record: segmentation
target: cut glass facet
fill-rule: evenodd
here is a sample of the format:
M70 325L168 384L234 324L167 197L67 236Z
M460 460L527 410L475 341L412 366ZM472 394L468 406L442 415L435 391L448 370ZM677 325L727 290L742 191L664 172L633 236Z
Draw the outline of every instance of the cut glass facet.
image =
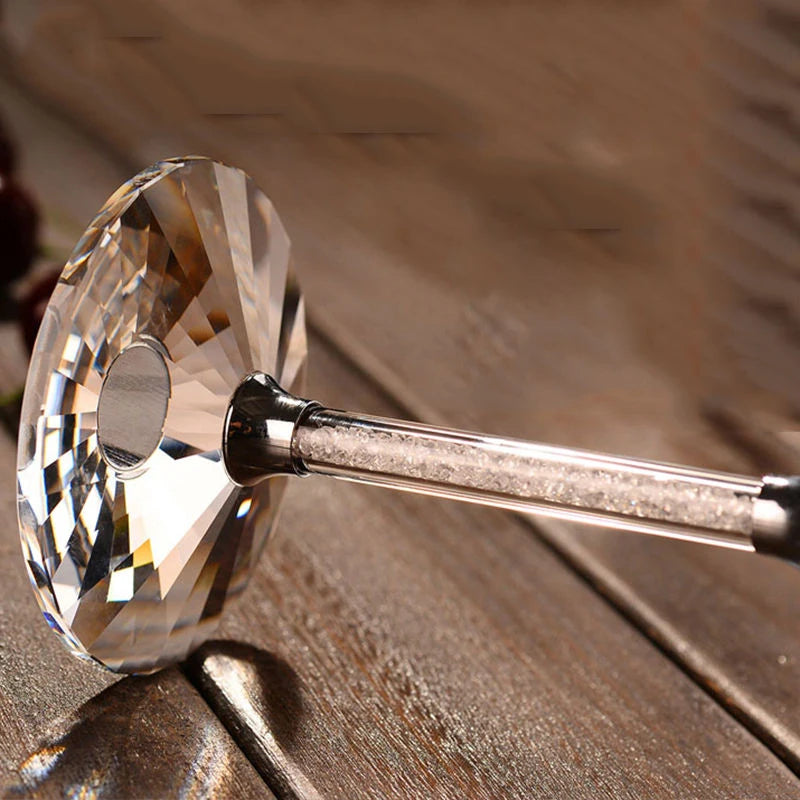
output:
M256 369L267 373L292 392L302 391L306 354L303 301L289 267L289 240L268 199L242 171L206 159L193 157L157 163L118 189L92 222L67 263L44 318L31 363L22 414L18 460L19 515L25 561L45 618L74 652L120 672L147 672L181 659L214 633L226 600L242 590L270 530L286 479L278 477L244 489L227 476L221 453L224 422L230 397L244 376ZM168 399L165 414L156 413L146 452L127 452L126 413L134 428L150 416L136 407L136 393L147 380ZM150 347L152 358L120 358L102 410L113 434L98 433L98 402L111 364L131 347ZM160 378L159 358L167 365L168 380ZM136 363L148 363L147 374L137 374Z

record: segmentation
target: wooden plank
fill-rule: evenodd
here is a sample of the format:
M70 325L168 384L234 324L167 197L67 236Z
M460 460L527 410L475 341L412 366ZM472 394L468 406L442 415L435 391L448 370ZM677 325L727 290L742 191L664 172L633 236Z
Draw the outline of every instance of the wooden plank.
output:
M0 786L4 797L61 797L83 789L98 797L234 796L272 798L270 791L199 695L176 668L151 677L119 679L70 655L44 623L25 575L17 530L13 471L14 447L4 434L0 439L0 461L3 479L0 483L0 517L5 521L0 539L0 582L4 586L0 626Z
M360 201L333 203L334 191L314 196L338 210L324 229L314 220L307 261L325 266L309 272L311 302L321 328L423 419L638 455L743 471L769 466L728 450L700 412L712 390L722 391L741 414L764 413L776 428L795 426L798 390L796 375L784 367L796 357L794 272L785 269L787 258L800 252L790 205L775 196L787 176L779 131L791 105L767 97L774 112L769 128L757 135L734 125L711 137L738 136L737 143L716 152L736 190L718 208L749 208L746 227L742 215L723 216L721 233L685 227L674 235L674 246L707 236L706 259L725 268L708 272L699 263L699 294L693 298L685 276L673 263L651 264L644 280L640 268L567 235L554 247L553 236L531 236L523 225L505 227L512 244L501 242L503 230L492 219L483 227L443 195L430 176L413 173L409 163L372 178ZM671 542L644 541L610 532L543 523L539 528L560 551L793 766L800 767L800 744L795 687L800 667L796 610L797 572L788 565ZM447 255L415 247L403 232L413 230L418 241L456 242L458 229L468 230L469 253L458 252L458 275L436 262ZM562 269L555 276L547 264L533 262L518 249L527 242L543 249ZM791 72L774 70L760 77L773 92L787 87ZM781 34L760 25L757 12L747 32L754 43ZM700 302L720 325L685 311ZM379 195L387 224L366 207ZM667 360L669 348L690 367L684 373ZM369 233L353 234L357 213L363 213ZM724 49L730 60L750 75L753 66ZM772 236L769 215L783 224L784 236ZM396 197L379 184L404 184ZM707 349L706 336L719 336L717 345ZM336 287L358 285L358 292L335 291ZM619 220L635 230L635 218ZM765 83L746 86L756 94ZM750 183L733 184L743 173ZM652 314L653 328L641 322Z
M0 542L0 582L4 588L0 621L0 785L3 796L36 797L90 796L115 798L184 796L273 798L266 785L197 692L176 668L151 677L120 679L70 655L44 623L25 574L16 520L15 447L5 434L0 434L0 516L4 521ZM65 158L59 173L73 181L105 183L117 181L104 172L102 160L83 157L84 142L71 139L68 131L47 125L34 130L38 145L25 150L32 173L54 171L58 166L46 156ZM64 236L75 236L73 212L87 216L91 211L81 207L80 194L64 186L64 193L49 193L45 204L45 241L60 251ZM28 359L15 325L5 324L0 335L0 350L3 354L2 391L18 388L23 382ZM0 90L11 124L28 119L19 107L6 105L12 94ZM60 137L55 148L48 147L56 135Z
M242 605L228 612L221 641L206 647L190 663L189 672L253 761L280 794L343 797L701 797L772 796L799 791L796 779L762 746L567 569L519 523L503 513L311 477L290 487L277 536L271 543ZM398 412L344 366L319 340L314 340L310 393L334 405L353 401L372 414Z
M702 258L706 221L701 207L708 172L688 166L691 149L703 146L704 126L684 124L705 102L723 103L698 76L691 58L705 42L699 21L673 5L649 4L628 8L577 3L559 10L509 7L491 21L503 35L485 39L486 9L460 6L457 16L426 9L424 19L396 13L390 26L382 14L346 9L313 15L237 6L193 19L194 28L177 28L159 4L142 4L138 33L122 18L115 38L104 38L100 6L87 16L98 33L94 60L77 61L67 45L72 35L85 35L87 10L76 2L58 17L44 18L16 62L27 67L26 79L120 150L143 163L172 149L226 155L256 175L276 201L291 232L317 324L422 417L448 423L619 451L738 468L744 464L703 422L696 410L711 386L731 388L726 350L707 349L731 287ZM792 573L780 565L606 533L585 534L560 527L548 530L553 542L789 760L796 758L796 650ZM316 49L303 76L319 111L322 96L362 109L376 93L375 85L351 81L353 65L391 71L426 83L404 85L404 108L421 108L432 135L425 137L308 137L309 120L288 113L276 119L248 105L242 117L208 109L185 91L187 75L199 85L226 88L223 67L233 52L245 75L236 103L290 93L309 42ZM432 113L431 86L451 100L444 118ZM467 105L467 143L449 122ZM146 58L129 36L150 36ZM259 44L268 28L272 37L268 59ZM158 81L146 62L160 56ZM334 118L322 116L328 130L337 130ZM57 64L63 81L48 80ZM415 93L427 100L414 107Z

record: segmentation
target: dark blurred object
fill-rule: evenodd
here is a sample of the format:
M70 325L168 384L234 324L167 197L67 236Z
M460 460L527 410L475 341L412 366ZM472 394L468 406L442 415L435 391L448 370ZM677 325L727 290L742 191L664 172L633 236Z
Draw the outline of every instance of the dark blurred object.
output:
M36 254L39 217L37 207L27 192L16 183L10 176L0 174L0 286L5 287L25 274L30 267Z
M6 178L11 176L15 170L16 166L16 150L2 121L0 121L0 176Z
M32 265L38 249L39 217L38 208L28 192L16 182L14 175L17 165L17 151L2 120L0 120L0 320L18 320L28 349L32 350L45 309L58 277L57 271L38 280L18 304L10 288L13 283L27 273ZM22 388L0 397L0 426L4 427L10 436L15 437L18 429L22 398Z
M16 148L2 120L0 120L0 289L3 293L12 282L21 277L29 270L37 251L39 216L36 204L27 192L15 181L14 174L17 164Z
M21 388L11 393L0 397L0 424L5 429L6 433L12 440L16 440L18 434L22 403L23 393L23 389Z
M58 281L60 270L54 269L35 282L19 300L18 309L19 321L28 350L32 352L37 334L50 297Z

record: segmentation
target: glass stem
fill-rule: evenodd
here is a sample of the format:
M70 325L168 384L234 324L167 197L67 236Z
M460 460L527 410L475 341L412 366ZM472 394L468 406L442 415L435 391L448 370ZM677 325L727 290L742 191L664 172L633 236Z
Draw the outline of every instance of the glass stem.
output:
M403 490L638 532L769 554L800 563L800 477L767 476L759 478L608 455L328 409L316 402L290 395L265 373L248 374L233 395L225 421L223 455L229 477L241 485L252 486L272 476L319 474Z
M761 495L765 482L760 479L613 456L333 410L316 407L296 424L292 441L292 454L301 471L536 514L749 551L753 550L754 505Z

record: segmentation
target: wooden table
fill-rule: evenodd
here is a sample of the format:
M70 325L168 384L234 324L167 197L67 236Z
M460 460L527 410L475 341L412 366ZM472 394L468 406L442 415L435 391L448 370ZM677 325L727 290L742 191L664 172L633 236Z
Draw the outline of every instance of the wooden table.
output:
M795 428L800 409L796 363L798 266L797 11L788 0L711 3L368 4L108 3L73 0L52 6L8 7L0 76L0 110L24 147L24 178L45 207L47 258L62 259L94 211L119 183L158 157L197 151L241 165L270 193L288 229L308 299L311 360L309 395L334 406L731 470L798 469L791 442L764 432ZM528 518L313 478L289 489L280 526L243 600L228 612L221 636L180 667L148 678L113 679L71 659L41 622L19 556L13 506L13 441L0 440L3 598L0 609L0 766L10 796L429 797L800 798L800 639L797 570L776 561ZM25 358L13 328L2 334L3 389L23 382Z

